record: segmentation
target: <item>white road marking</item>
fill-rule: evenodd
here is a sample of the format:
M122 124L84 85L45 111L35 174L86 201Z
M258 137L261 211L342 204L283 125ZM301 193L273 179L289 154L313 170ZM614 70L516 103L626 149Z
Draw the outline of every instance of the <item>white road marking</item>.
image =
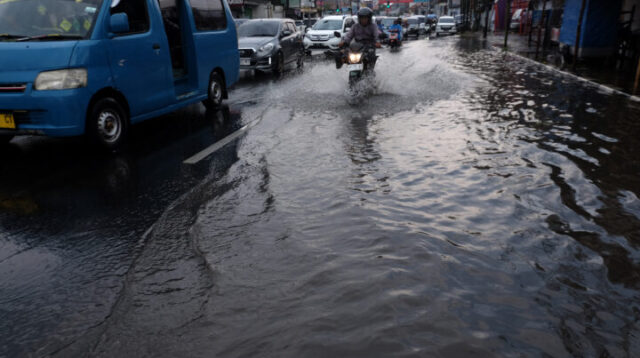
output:
M238 130L211 145L198 153L187 159L182 163L186 164L196 164L210 155L219 150L248 131L252 127L259 121L255 121L250 124L244 126Z

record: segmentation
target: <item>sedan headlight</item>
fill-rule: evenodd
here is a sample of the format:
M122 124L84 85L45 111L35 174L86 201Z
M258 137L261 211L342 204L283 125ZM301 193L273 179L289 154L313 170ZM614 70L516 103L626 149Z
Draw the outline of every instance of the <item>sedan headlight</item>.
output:
M258 49L258 53L262 55L271 53L274 47L273 43L269 43L265 45L264 45Z
M362 54L360 53L353 53L349 54L349 62L353 64L358 63L360 62Z
M36 78L34 86L36 90L60 90L86 87L87 83L87 70L83 68L79 68L75 69L70 69L60 70L41 72Z

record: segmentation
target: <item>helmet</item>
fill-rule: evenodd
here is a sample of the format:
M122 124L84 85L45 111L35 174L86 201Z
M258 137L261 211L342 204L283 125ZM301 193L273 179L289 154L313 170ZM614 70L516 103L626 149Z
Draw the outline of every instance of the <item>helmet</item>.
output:
M362 23L362 19L367 18L369 24L372 22L373 12L370 8L366 7L364 7L360 9L357 14L358 18L358 22L361 24Z
M401 25L402 23L402 19L403 18L399 17L394 21L394 24Z

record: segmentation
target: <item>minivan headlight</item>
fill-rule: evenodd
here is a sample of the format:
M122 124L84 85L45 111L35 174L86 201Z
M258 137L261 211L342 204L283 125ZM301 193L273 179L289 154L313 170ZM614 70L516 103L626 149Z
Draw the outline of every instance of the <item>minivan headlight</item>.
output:
M37 77L34 84L35 90L59 90L86 87L87 83L87 70L82 68L78 68L74 69L70 69L50 71L41 72Z
M258 49L258 52L262 54L266 54L271 53L274 47L273 43L269 43L263 46Z

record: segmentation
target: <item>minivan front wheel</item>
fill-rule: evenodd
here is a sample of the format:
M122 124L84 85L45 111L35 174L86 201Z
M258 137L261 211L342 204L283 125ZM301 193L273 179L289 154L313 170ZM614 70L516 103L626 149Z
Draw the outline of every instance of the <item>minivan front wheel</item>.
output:
M113 150L119 148L125 140L128 127L128 119L126 113L117 101L112 98L104 98L97 101L94 105L87 123L88 127L88 133L92 138L93 142L102 147L109 150Z
M219 107L221 105L224 98L224 82L218 74L214 73L211 77L208 90L208 97L203 103L207 108L212 109Z

